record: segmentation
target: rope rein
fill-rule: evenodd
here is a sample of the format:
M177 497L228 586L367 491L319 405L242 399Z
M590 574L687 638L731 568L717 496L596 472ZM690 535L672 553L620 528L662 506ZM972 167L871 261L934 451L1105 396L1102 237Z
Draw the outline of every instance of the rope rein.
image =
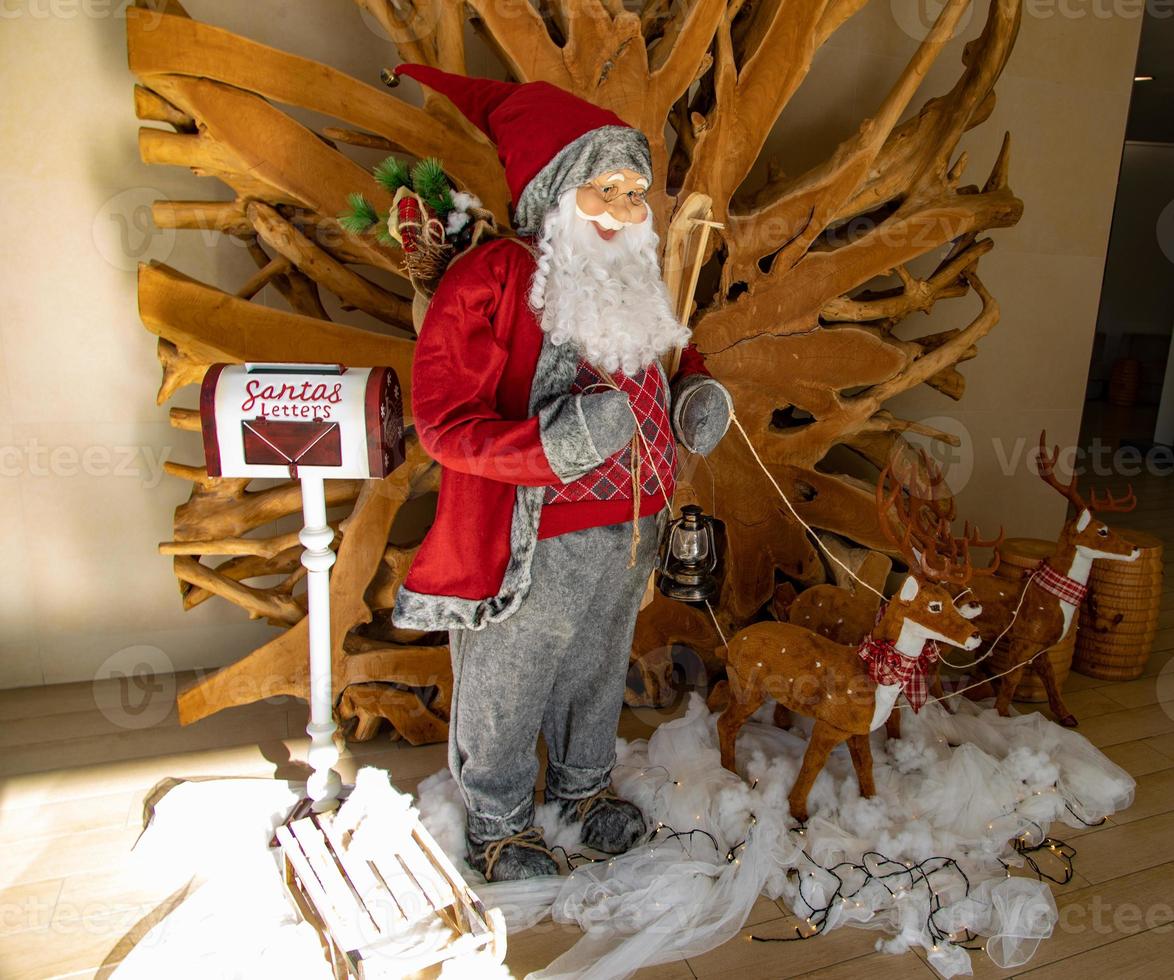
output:
M824 552L827 557L841 568L853 579L884 601L888 598L879 590L864 580L826 546L811 526L804 521L762 460L735 413L731 412L731 421L738 430L754 458L795 519L814 540L817 546Z
M827 547L816 532L799 514L758 453L736 414L731 410L731 422L737 429L753 457L792 515L826 556L859 584L879 598L882 603L888 601L884 593L863 579ZM629 401L628 406L636 424L631 446L631 471L633 494L633 532L628 568L634 567L640 538L639 517L641 502L641 450L651 458L651 451L644 437L634 408ZM992 656L998 645L1016 621L1030 585L1038 574L1038 569L1028 577L1010 620L983 654L968 664L955 664L943 658L943 662L955 669L971 669ZM933 696L925 703L937 703L990 683L1032 663L1045 650L1040 650L1023 663L939 698ZM600 387L615 390L621 390L609 373L592 365L602 380L587 387L585 391ZM706 607L724 647L728 650L728 643L710 603L706 600ZM652 467L661 495L668 506L672 505L658 471L653 463ZM909 709L910 705L901 705L902 710ZM710 465L711 479L714 471Z
M710 603L707 598L705 604L718 634L728 654L729 650L728 642L722 630Z
M1046 648L1038 651L1029 658L1021 663L1017 663L1010 668L997 674L992 675L942 697L930 697L924 704L943 702L966 692L993 682L1020 669L1024 669L1042 654L1046 652ZM896 706L901 710L911 710L912 705L906 704Z
M967 664L956 664L942 657L943 662L955 669L968 669L977 665L993 655L995 649L1014 624L1025 599L1028 588L1039 572L1035 570L1028 576L1011 618L1008 623L992 642L986 652Z
M738 430L754 458L795 519L808 533L825 555L839 566L851 577L886 603L887 598L883 593L866 582L833 553L828 548L810 526L800 516L759 455L735 413L731 413L731 421ZM969 664L954 664L943 658L943 662L955 669L970 669L993 655L999 643L1015 623L1031 583L1039 573L1038 569L1028 577L1010 620L984 653ZM931 698L926 703L943 701L998 679L1030 664L1045 650L1040 650L1025 662L940 698ZM728 651L728 645L723 634L722 641ZM911 706L902 704L903 711ZM717 622L714 616L715 627Z

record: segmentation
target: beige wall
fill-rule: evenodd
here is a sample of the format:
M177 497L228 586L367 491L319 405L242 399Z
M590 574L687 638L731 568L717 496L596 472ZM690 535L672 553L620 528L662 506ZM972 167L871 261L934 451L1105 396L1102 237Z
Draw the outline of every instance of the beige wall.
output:
M156 543L170 537L171 510L186 497L187 484L158 474L160 459L198 460L196 439L170 429L153 399L158 381L153 339L138 323L133 266L145 258L164 259L189 275L230 288L254 271L250 259L225 241L212 249L198 234L169 235L150 228L146 207L156 198L207 198L216 186L183 170L145 166L138 161L121 0L5 0L0 28L0 90L6 94L0 137L7 233L0 244L4 302L0 310L0 553L5 557L0 594L0 688L91 678L126 648L149 646L176 669L214 666L235 659L272 633L222 602L182 613L168 560L157 555ZM918 416L950 415L964 426L976 464L961 493L964 510L981 519L1002 518L1015 533L1055 531L1061 507L1028 476L1002 477L989 440L1029 435L1045 424L1060 441L1072 441L1077 430L1139 22L1135 19L1025 17L1016 54L999 87L1000 103L991 122L965 139L974 182L985 178L1004 128L1014 132L1012 180L1028 211L1017 229L996 233L999 248L983 262L984 279L1000 299L1005 319L965 370L971 389L961 407L928 392L904 398L903 413ZM888 0L876 0L823 50L800 97L779 126L779 143L812 156L848 133L906 61L914 42L898 28ZM392 52L348 0L184 0L191 14L372 80ZM917 325L928 330L961 323L977 305L968 299ZM958 69L958 43L927 82L926 93L945 89Z

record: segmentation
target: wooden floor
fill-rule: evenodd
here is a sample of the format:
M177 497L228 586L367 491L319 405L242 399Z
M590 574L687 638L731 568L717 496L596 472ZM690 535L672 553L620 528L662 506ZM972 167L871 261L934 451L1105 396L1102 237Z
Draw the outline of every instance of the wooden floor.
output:
M258 776L304 778L306 710L298 702L280 701L237 709L180 729L173 711L160 723L137 728L115 683L0 691L0 979L106 976L150 925L162 898L124 870L125 856L142 828L143 798L165 777ZM1129 683L1104 683L1073 674L1066 685L1067 702L1081 720L1080 731L1138 780L1133 808L1092 829L1052 828L1077 848L1075 880L1055 893L1061 916L1054 935L1016 975L1071 980L1102 976L1116 980L1169 976L1174 958L1174 573L1174 481L1162 478L1134 479L1141 503L1134 513L1115 522L1160 534L1167 543L1167 585L1158 640L1145 677ZM916 952L894 957L874 952L879 933L845 927L813 940L783 945L748 942L748 935L786 936L794 922L785 906L760 899L742 936L703 956L639 973L639 977L702 978L866 977L870 980L936 976ZM349 781L360 764L385 765L398 786L409 789L445 764L444 746L410 748L379 740L349 749L339 769ZM517 977L542 966L575 941L577 932L548 924L510 938L509 965ZM621 732L630 738L645 735L668 714L625 711ZM980 953L973 956L977 978L1007 976Z

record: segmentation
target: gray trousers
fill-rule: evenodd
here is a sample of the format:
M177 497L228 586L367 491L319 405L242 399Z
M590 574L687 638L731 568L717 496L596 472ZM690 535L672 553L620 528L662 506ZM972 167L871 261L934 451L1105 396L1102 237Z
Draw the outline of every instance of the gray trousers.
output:
M467 832L477 842L501 839L532 825L537 767L536 744L540 731L547 745L546 792L563 798L583 799L608 785L615 760L615 743L634 629L646 583L655 563L660 531L667 519L667 510L641 519L636 566L629 569L632 522L586 529L538 541L533 557L531 589L513 616L478 630L449 631L454 681L449 734L449 764L468 811Z

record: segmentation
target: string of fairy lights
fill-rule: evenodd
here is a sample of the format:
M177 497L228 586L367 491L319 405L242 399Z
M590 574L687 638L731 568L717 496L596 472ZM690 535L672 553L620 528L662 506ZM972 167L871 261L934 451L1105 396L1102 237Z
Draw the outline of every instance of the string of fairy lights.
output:
M804 906L803 926L795 925L793 935L775 936L748 935L749 941L765 943L804 941L824 933L835 909L864 908L860 896L875 883L884 888L892 899L899 901L918 892L923 886L928 895L926 929L936 953L940 945L949 944L973 951L981 950L977 934L968 929L950 931L938 923L937 916L944 910L942 876L952 876L963 884L962 901L971 893L971 880L956 859L938 854L917 862L896 860L874 849L864 853L860 862L843 861L829 867L814 860L804 847L798 853L810 867L806 872L792 868L789 873L796 885L801 914ZM1065 841L1046 835L1038 823L1032 822L1042 836L1036 844L1027 833L1012 840L1014 848L1038 880L1046 880L1062 886L1072 881L1077 850ZM659 822L645 842L653 854L657 845L666 845L678 839L690 843L699 836L720 854L720 846L714 834L699 828L681 831ZM614 865L616 858L597 858L556 845L553 850L560 852L572 872L581 866L606 862ZM817 898L804 888L815 881L818 872L830 877L836 883L826 901ZM748 845L746 837L726 850L726 862L740 864L740 852ZM1060 864L1059 874L1041 865L1036 856L1045 853ZM1012 877L1011 865L999 858L1006 877ZM805 828L796 827L787 832L804 838ZM758 819L751 814L752 826Z
M944 855L936 855L917 862L895 860L874 849L864 853L860 862L846 861L830 866L817 863L804 848L799 853L812 868L805 873L795 868L790 873L795 882L799 903L807 909L802 926L793 926L793 935L773 937L749 934L750 941L767 943L803 941L823 934L834 910L865 907L858 898L876 882L894 899L899 901L923 888L928 893L926 927L933 953L944 943L978 952L978 934L968 929L950 931L939 924L937 918L944 908L940 877L952 875L963 884L962 901L971 893L971 881L957 860ZM1073 878L1076 849L1062 840L1045 835L1033 845L1027 835L1013 839L1014 848L1037 879L1065 885ZM816 880L817 871L829 876L835 883L829 897L821 901L805 891L805 885ZM1060 873L1055 874L1041 866L1035 855L1045 852L1060 863ZM1012 877L1011 865L998 858L1006 877ZM793 828L790 832L803 837L803 828Z
M806 825L800 825L787 830L801 842L798 852L808 869L790 868L787 875L795 885L799 908L792 909L804 922L793 927L794 935L776 936L747 935L749 941L766 943L804 941L824 933L835 910L864 909L863 894L874 885L882 886L892 899L899 901L924 889L927 894L926 930L935 952L946 943L972 951L982 950L977 934L968 929L948 931L936 919L946 906L941 898L949 883L962 882L961 902L971 894L971 880L957 860L946 855L935 855L916 862L894 859L875 849L864 852L859 862L847 860L828 866L813 859L806 849ZM1041 823L1019 816L1029 825L1009 841L1035 879L1063 886L1072 880L1077 849L1064 840L1049 835ZM688 852L695 838L702 838L720 855L721 847L715 835L701 828L678 830L660 821L643 842L654 855L656 847L683 840ZM606 862L614 866L615 858L591 856L556 846L551 850L560 851L572 874L581 866ZM812 894L818 874L826 875L835 884L825 901ZM740 853L749 843L749 827L746 836L725 851L726 863L740 864ZM1106 821L1087 822L1065 799L1064 806L1075 822L1086 827L1099 826ZM657 768L672 776L664 766L639 767L619 765L615 768L639 768L641 776ZM1012 866L1000 857L995 857L1008 879L1012 876ZM996 820L1017 814L1013 808L988 822L987 829L993 831ZM656 794L670 786L680 787L680 781L667 778ZM750 827L759 823L755 814L750 814ZM1040 796L1045 791L1036 789L1032 795ZM1041 857L1052 864L1041 863Z

